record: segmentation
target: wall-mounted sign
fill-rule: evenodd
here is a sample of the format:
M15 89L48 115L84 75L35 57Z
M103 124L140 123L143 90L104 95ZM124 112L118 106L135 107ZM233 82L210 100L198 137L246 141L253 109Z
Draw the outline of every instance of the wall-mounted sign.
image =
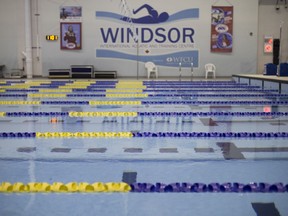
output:
M81 23L62 23L60 24L61 26L61 49L68 50L77 50L81 49L82 44L81 39Z
M82 7L80 6L61 6L60 9L60 21L69 22L81 22L82 16Z
M98 35L95 39L97 44L96 53L96 58L114 58L132 61L136 61L145 62L152 61L159 66L174 67L179 67L179 62L184 67L191 67L191 63L197 69L199 61L199 52L195 38L196 32L193 26L199 26L199 8L187 8L186 6L182 8L172 8L165 10L161 5L153 3L149 4L138 1L128 6L124 0L122 1L122 11L113 11L108 7L104 10L95 12L97 24L93 25L97 27Z
M50 41L54 41L58 40L58 36L56 35L46 35L46 40Z
M233 6L212 6L211 21L211 52L230 53L232 52L233 44Z
M264 36L264 53L273 53L273 37L271 36Z

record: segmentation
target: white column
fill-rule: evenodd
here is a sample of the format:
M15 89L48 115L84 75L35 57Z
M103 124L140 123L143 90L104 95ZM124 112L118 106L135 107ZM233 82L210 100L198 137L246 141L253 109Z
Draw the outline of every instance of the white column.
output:
M31 15L31 0L25 0L25 45L26 63L26 68L27 78L32 78L33 76L32 57L32 34Z

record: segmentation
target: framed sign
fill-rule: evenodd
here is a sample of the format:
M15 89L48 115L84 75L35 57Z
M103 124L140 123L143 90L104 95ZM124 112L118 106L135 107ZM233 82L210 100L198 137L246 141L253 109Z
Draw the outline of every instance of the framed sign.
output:
M82 18L82 7L80 6L61 6L60 9L60 21L63 22L80 22Z
M268 53L273 53L273 37L271 36L264 36L264 53L270 54Z
M81 23L72 23L70 22L66 23L67 22L59 24L62 26L60 26L61 34L60 32L61 38L61 49L64 50L80 50L82 47L82 41L81 36L82 38L81 31Z

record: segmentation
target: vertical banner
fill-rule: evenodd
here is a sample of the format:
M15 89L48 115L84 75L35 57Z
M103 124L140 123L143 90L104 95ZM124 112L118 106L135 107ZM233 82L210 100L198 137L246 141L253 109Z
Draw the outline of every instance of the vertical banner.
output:
M211 17L211 52L228 53L232 52L233 42L233 6L212 6Z

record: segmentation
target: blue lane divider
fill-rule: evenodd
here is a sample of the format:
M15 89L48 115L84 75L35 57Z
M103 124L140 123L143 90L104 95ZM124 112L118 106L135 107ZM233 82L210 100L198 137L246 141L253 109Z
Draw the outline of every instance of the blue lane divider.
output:
M34 132L2 132L1 134L0 132L0 137L3 138L16 138L14 137L21 138L34 138L36 137L36 133Z
M25 83L25 81L11 81L7 80L6 82L7 84L18 83Z
M144 81L143 84L144 85L149 86L147 85L154 86L169 86L173 87L182 86L202 86L200 85L209 86L235 86L246 87L250 85L242 83L226 82L199 82L195 81L191 82L191 81L184 82L180 82L164 81L152 81L148 82Z
M106 95L104 94L68 94L65 96L70 97L106 97Z
M41 117L58 116L68 116L69 114L69 112L6 112L5 115L7 117Z
M245 104L247 105L251 104L258 105L284 105L288 104L288 101L142 101L141 103L142 105L163 104L181 104L198 105L205 104L203 105L216 104L228 104L241 105ZM63 104L69 105L73 104L74 105L89 105L89 101L41 101L41 104L44 105L60 104L65 105Z
M262 89L258 87L260 86L250 86L232 85L197 85L180 85L182 84L176 85L151 85L147 84L149 85L144 85L148 88L168 88L166 89L170 88L174 89L183 88L191 88L189 89L199 88L201 89L206 88L210 90L211 89L227 89L225 88L232 89L244 89L248 90L253 89Z
M38 89L6 89L6 92L36 92L36 93L41 91ZM72 89L72 92L106 92L106 90L104 89L93 89L95 90L91 89L92 90L86 89ZM45 89L54 89L54 87L45 87L47 88L42 88Z
M288 97L288 95L259 95L256 94L252 95L247 94L243 95L239 94L240 95L219 94L215 95L195 94L148 94L148 97L214 97L229 97L227 98L234 97L264 97L268 98L283 97ZM66 97L106 97L106 95L104 94L76 94L66 93ZM0 95L0 97L27 97L30 95L24 94L7 94L3 95Z
M0 97L28 97L28 94L0 94Z
M230 84L228 83L233 83L237 84L239 83L235 83L237 82L232 80L228 81L230 80L224 81L215 81L211 80L207 81L206 80L204 81L200 80L188 81L182 80L184 81L169 80L171 81L165 80L167 81L154 80L151 80L147 81L143 81L143 83L173 83L171 84L176 83L176 84L179 83L220 83L224 84L226 83ZM247 85L246 83L242 83L240 84Z
M243 88L250 86L246 84L227 83L218 83L216 82L212 83L206 82L199 83L195 82L185 83L169 83L165 82L159 83L161 82L155 83L151 83L153 82L147 83L144 82L143 84L147 86L173 86L171 87L184 86L215 86L217 87L226 86L245 87ZM252 86L256 86L258 85L254 85Z
M9 92L39 92L39 90L37 89L7 89L4 91Z
M85 88L85 89L94 88L113 88L116 86L114 85L100 85L94 84L96 85L89 85L86 87ZM64 86L62 85L45 85L41 86L32 86L29 88L33 88L38 89L36 88L42 89L49 88L50 90L50 88L54 89L52 88L58 89L59 86ZM73 88L73 86L70 87Z
M189 138L193 137L202 138L212 138L210 137L219 138L286 138L288 137L288 133L286 132L132 132L134 138L135 137L173 137L175 138L180 137Z
M53 105L57 104L66 105L89 105L89 101L41 101L41 105Z
M267 98L274 97L288 97L288 94L271 94L267 95L259 94L214 94L216 95L210 94L150 94L147 96L152 97L187 97L222 97L263 97Z
M288 137L288 133L286 132L131 132L133 138L134 137L159 137L180 138L192 138L190 137L197 138L238 138L272 138L286 138ZM37 137L35 132L1 132L0 135L1 138L16 138L14 137L23 138L33 138Z
M254 182L246 184L234 182L234 183L229 182L227 183L212 183L208 184L200 183L178 182L169 184L157 183L153 184L149 183L136 183L130 184L131 190L130 192L144 192L148 193L155 192L177 192L175 193L182 192L188 192L201 193L206 192L237 193L283 193L288 192L288 185L281 182L271 184L263 182L258 182L260 183Z
M195 116L193 117L200 116L288 116L288 112L138 112L138 116L158 116L167 117L172 116L170 117L177 116L182 117L191 116Z
M203 104L207 105L216 104L223 104L246 105L250 104L259 105L284 105L288 104L288 101L141 101L142 105L162 104L181 104L198 105Z
M111 88L115 88L115 85L92 85L90 86L89 86L85 89L106 89L109 88L107 89Z
M170 92L168 93L174 92L178 93L181 92L185 92L189 93L194 92L207 92L207 89L203 89L187 88L160 88L154 87L156 88L149 88L143 89L143 92ZM272 90L274 89L269 90L251 89L253 90L241 89L209 89L209 92L245 92L250 91L263 93L278 92L278 90ZM88 89L92 91L94 90L92 89ZM264 96L263 94L262 97ZM86 91L88 91L87 89ZM85 92L85 89L84 90Z
M42 85L40 86L30 86L31 89L58 89L59 86L66 86L64 85Z
M240 83L226 82L195 82L197 81L189 82L165 82L161 81L157 82L153 81L155 82L143 82L144 85L162 85L179 86L179 85L194 86L203 85L208 86L206 85L215 86L248 86L248 84Z

